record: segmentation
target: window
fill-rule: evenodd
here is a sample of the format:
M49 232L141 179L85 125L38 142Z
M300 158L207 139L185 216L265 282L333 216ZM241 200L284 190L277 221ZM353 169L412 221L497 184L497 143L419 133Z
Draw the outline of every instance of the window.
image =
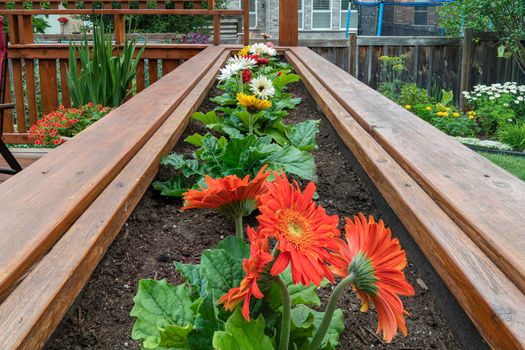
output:
M428 23L428 6L415 6L414 9L414 25L427 25Z
M298 0L298 27L299 29L303 29L304 27L304 0Z
M250 6L249 13L250 25L250 29L252 29L256 28L257 24L257 0L250 0L249 3L249 8ZM240 0L240 8L242 11L243 7L243 0Z
M340 3L340 29L342 29L346 30L347 19L348 15L348 10L349 0L341 0ZM353 29L357 30L358 26L358 12L356 6L357 5L351 4L350 20L350 24L349 29Z
M312 29L331 29L331 22L332 18L331 7L331 0L313 0L312 9Z

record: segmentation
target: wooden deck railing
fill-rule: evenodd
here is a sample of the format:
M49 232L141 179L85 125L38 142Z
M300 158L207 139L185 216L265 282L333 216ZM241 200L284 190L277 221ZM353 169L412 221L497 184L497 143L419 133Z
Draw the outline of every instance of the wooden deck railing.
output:
M215 0L197 1L176 0L168 1L115 1L107 0L78 2L53 0L45 2L41 1L16 1L0 0L0 15L7 15L10 43L8 53L10 60L10 73L8 78L5 101L15 103L15 113L8 111L4 118L4 135L6 143L31 143L27 133L31 125L35 124L40 116L56 109L59 104L70 105L70 98L67 81L68 44L35 44L32 26L32 16L38 14L68 14L83 15L102 14L113 15L115 30L114 38L116 46L122 45L125 38L125 15L213 15L215 45L220 44L220 25L221 15L242 16L244 20L244 41L249 42L249 11L248 0L243 0L244 5L243 10L233 10L215 9ZM208 45L172 44L148 44L139 64L136 79L136 92L139 92L205 48Z

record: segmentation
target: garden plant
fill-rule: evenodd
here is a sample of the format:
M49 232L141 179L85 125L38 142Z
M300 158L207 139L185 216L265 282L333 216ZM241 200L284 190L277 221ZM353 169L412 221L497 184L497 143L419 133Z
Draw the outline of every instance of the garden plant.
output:
M311 157L308 151L316 147L317 121L304 124L304 131L298 125L287 125L282 120L288 110L301 102L285 92L286 83L299 80L287 65L281 62L270 45L255 44L242 50L221 70L219 88L225 92L213 100L221 106L206 114L196 113L193 118L203 122L210 131L208 135L192 135L188 141L197 146L194 159L186 160L181 155L170 155L163 160L183 173L200 176L195 187L187 190L183 185L186 177L180 175L172 181L177 188L175 195L183 196L185 210L204 208L213 209L235 220L236 234L225 237L216 248L203 251L199 264L175 263L176 268L186 281L176 286L164 280L147 279L140 281L131 315L136 318L131 338L141 341L143 349L337 349L345 326L343 311L335 306L342 295L354 290L361 301L361 311L367 311L372 302L378 315L377 333L382 332L384 341L391 342L398 330L407 335L404 316L408 315L399 296L414 296L414 290L405 278L406 255L383 222L359 213L353 219L345 218L345 235L340 234L338 215L329 215L323 207L315 202L316 184L309 181L304 188L288 176L301 177L301 172L295 170L293 157L279 163L272 162L272 155L288 150ZM316 289L330 285L334 287L327 305L322 305ZM241 218L257 212L258 227L244 226ZM280 132L273 132L276 121L280 126ZM170 185L156 183L155 188ZM315 177L311 174L302 178Z

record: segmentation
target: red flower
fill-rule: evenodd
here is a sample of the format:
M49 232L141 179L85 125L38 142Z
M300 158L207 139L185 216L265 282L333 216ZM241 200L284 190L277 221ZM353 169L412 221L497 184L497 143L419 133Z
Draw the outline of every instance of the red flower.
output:
M60 17L56 20L59 22L64 25L65 24L69 22L69 19L65 17Z
M276 175L276 181L267 184L267 192L261 196L259 209L262 214L257 217L262 233L277 239L278 243L279 254L271 270L271 274L275 276L283 272L291 263L292 278L294 283L301 283L308 286L312 283L319 286L325 276L333 283L334 277L327 264L333 251L337 251L341 245L340 232L337 227L339 219L337 215L329 216L322 207L318 207L312 199L317 186L312 182L308 184L302 193L296 181L293 186L288 180L284 173L280 176Z
M258 65L267 65L269 62L268 58L257 58L256 60Z
M216 179L206 176L205 180L207 187L202 187L197 190L188 190L184 195L184 205L183 210L195 208L209 208L216 209L229 216L236 217L240 215L244 216L248 215L257 208L257 202L261 194L265 192L265 183L270 173L265 171L266 166L263 166L254 179L250 181L250 177L246 176L242 179L234 175L230 175L223 178Z
M244 83L250 83L252 79L252 75L250 69L245 69L242 73L242 79Z
M239 287L233 288L221 297L217 303L224 304L224 308L229 311L233 310L236 306L243 302L242 313L245 319L249 322L250 318L249 310L251 297L252 295L259 299L264 297L257 283L261 273L265 271L267 265L273 260L273 256L269 253L268 238L259 231L254 230L248 226L247 232L250 242L250 258L243 261L243 268L246 273L245 277L240 283Z
M277 76L281 76L283 74L282 71L279 71L277 74Z
M59 137L57 140L56 138L53 142L54 145L58 145L61 144L62 141Z
M406 337L407 331L403 315L408 315L398 295L410 296L415 294L412 287L406 280L402 270L407 266L406 255L401 248L398 239L391 239L391 230L385 227L381 219L377 224L372 217L367 220L363 214L359 212L359 217L354 217L354 222L347 217L345 227L347 243L342 244L339 253L334 254L332 261L334 272L343 277L351 272L355 274L356 278L354 286L362 303L361 311L367 311L369 306L369 299L374 303L378 316L378 322L377 333L383 331L385 341L391 342L398 328Z
M37 145L42 145L42 141L38 139L35 141L36 146Z

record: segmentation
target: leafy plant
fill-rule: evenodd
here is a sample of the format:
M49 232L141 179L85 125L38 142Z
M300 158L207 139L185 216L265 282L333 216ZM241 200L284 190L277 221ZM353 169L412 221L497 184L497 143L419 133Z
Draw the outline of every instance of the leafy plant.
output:
M447 134L451 136L469 137L474 136L479 132L479 128L475 121L470 119L467 116L463 115L458 117L436 117L431 119L431 123L436 127Z
M203 184L204 176L208 175L214 178L218 178L229 175L236 175L240 177L247 175L254 176L266 163L270 169L282 170L305 179L316 179L314 157L306 150L313 146L307 137L293 137L295 145L281 146L272 142L272 138L268 136L259 137L255 135L251 135L228 140L225 136L218 138L210 134L203 135L195 134L188 137L186 141L200 147L193 155L193 159L187 159L176 153L168 155L161 160L162 165L169 166L178 171L178 175L167 181L158 181L153 183L153 187L164 195L180 197L190 187L197 188L198 184Z
M407 57L405 54L398 56L382 56L379 58L381 66L381 81L378 87L378 91L387 97L396 102L399 94L400 89L403 82L401 78L402 74L405 70L405 61Z
M414 83L406 83L401 86L401 91L399 99L399 105L410 105L412 106L430 103L430 100L427 89L420 88Z
M70 43L67 76L67 81L71 96L74 105L83 105L89 102L106 106L116 107L123 103L126 97L133 91L132 84L140 58L144 51L145 45L138 51L135 58L136 44L135 39L125 41L123 47L113 47L111 35L106 33L104 25L101 21L94 29L92 38L93 46L91 51L89 40L86 36L82 43L77 46ZM77 58L81 60L78 68Z
M525 124L523 121L518 123L512 123L501 127L498 131L498 137L500 141L510 146L517 151L525 151Z

